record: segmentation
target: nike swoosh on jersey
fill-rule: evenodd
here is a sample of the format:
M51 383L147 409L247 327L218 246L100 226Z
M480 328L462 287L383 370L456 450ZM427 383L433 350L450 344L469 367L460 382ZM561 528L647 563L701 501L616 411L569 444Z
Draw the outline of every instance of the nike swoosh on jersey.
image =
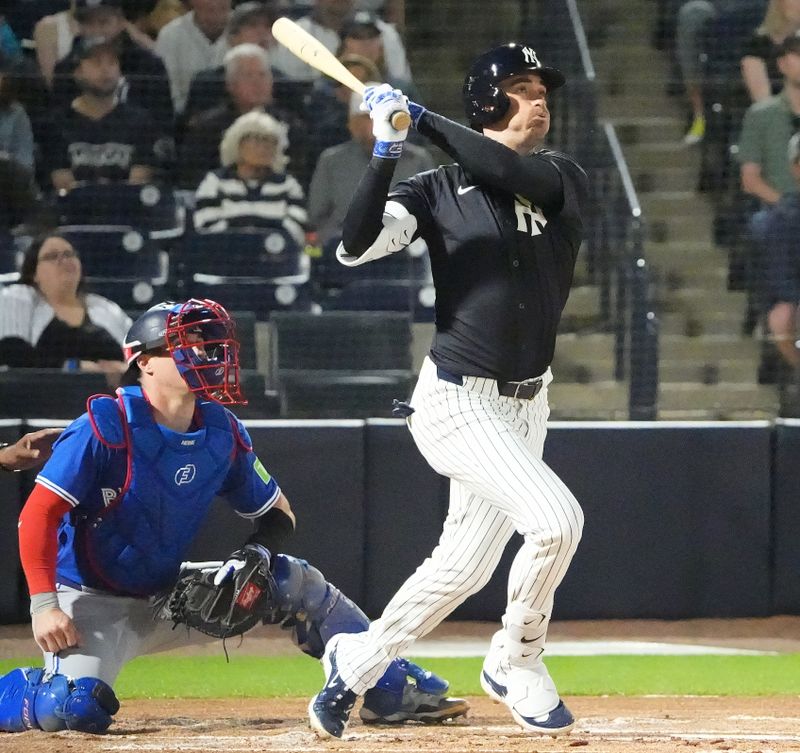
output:
M458 195L462 195L478 187L475 185L463 187L459 185L457 189L457 191Z

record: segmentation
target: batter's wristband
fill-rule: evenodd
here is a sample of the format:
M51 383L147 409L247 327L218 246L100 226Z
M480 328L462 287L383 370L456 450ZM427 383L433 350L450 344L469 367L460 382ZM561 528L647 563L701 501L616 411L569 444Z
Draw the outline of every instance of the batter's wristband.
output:
M31 596L30 614L33 615L55 608L59 608L59 604L56 592L43 592Z
M399 159L402 153L403 145L404 141L376 141L373 150L373 156L386 159Z
M419 120L426 111L426 108L416 103L409 101L408 106L412 122L413 127L416 128L418 127Z

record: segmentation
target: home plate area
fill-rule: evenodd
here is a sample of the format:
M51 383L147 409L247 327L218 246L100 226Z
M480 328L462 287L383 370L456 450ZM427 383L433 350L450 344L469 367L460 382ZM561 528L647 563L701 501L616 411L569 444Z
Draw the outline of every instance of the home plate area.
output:
M512 723L504 707L479 696L471 699L473 708L467 718L436 726L416 725L377 727L361 725L356 715L342 740L319 740L306 725L306 699L242 700L190 700L126 701L110 733L101 737L71 733L32 732L0 737L0 751L24 751L32 753L93 753L101 751L159 751L163 753L287 751L321 751L346 750L355 753L390 751L394 753L461 752L500 753L554 753L582 747L593 753L673 753L677 751L720 751L751 753L800 751L800 697L743 698L717 697L582 697L567 699L579 720L570 736L559 738L531 736Z

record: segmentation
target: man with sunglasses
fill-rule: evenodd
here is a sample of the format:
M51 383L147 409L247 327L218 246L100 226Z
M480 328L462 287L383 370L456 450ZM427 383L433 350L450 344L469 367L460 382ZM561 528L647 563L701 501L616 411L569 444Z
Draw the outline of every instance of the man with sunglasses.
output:
M8 731L35 729L105 733L120 705L111 687L123 665L137 656L187 644L187 632L153 616L160 595L169 591L216 495L224 496L239 515L254 521L254 531L245 544L218 568L213 584L221 584L254 557L269 567L276 586L265 622L286 624L302 651L321 659L327 639L338 632L366 630L368 622L361 610L305 561L277 553L293 532L295 519L287 498L256 456L246 429L225 406L245 403L239 384L238 344L232 320L223 307L213 301L192 299L184 303L162 303L146 311L130 328L123 348L129 367L116 398L99 395L88 399L87 412L71 424L55 445L19 518L20 555L30 591L33 635L44 654L44 668L19 668L0 678L0 729ZM436 721L466 713L466 702L445 697L448 683L403 659L392 664L374 694L364 700L369 722Z

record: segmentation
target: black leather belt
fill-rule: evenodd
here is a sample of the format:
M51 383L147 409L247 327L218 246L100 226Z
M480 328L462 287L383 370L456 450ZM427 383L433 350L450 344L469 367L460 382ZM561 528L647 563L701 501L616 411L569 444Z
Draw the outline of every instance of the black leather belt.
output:
M529 400L535 398L541 390L543 386L543 379L539 376L538 378L530 379L517 382L513 381L497 381L498 392L502 396L510 397L525 400ZM437 366L437 375L439 379L459 385L463 385L463 377L461 376L452 374Z

